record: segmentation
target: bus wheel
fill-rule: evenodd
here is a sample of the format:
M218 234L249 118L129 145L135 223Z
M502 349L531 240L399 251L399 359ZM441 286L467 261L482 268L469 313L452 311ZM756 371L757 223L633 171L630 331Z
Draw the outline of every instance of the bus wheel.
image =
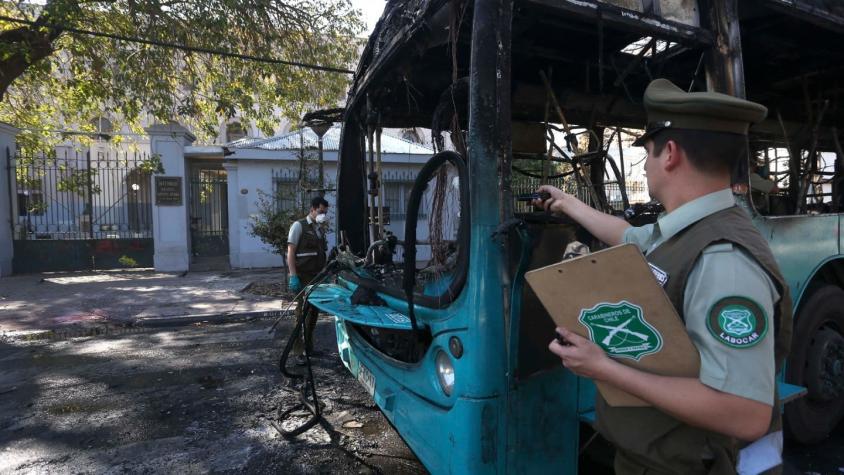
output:
M817 289L802 308L797 319L786 373L787 381L808 388L808 395L785 405L785 419L787 433L792 439L804 444L811 444L823 441L844 417L844 290L835 286L827 285Z

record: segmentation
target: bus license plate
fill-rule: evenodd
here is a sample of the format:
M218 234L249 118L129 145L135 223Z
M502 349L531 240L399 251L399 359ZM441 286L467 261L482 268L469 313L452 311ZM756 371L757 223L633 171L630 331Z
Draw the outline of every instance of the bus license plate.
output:
M359 368L357 376L358 380L366 390L371 397L374 397L375 387L375 379L371 371L367 368L361 363L359 363Z

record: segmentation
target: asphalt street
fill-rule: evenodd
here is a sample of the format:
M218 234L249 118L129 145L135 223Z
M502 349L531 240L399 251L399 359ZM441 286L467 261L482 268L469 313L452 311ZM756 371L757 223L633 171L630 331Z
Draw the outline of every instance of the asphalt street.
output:
M371 473L414 474L426 472L361 387L344 368L337 357L332 319L323 316L317 328L317 351L314 369L327 423L291 441L282 438L276 429L279 407L288 407L298 400L298 392L283 380L276 367L283 340L268 333L269 320L219 325L202 324L158 329L112 329L110 334L54 341L0 338L0 473ZM840 429L825 443L812 447L786 446L786 474L844 474L844 430ZM607 468L584 461L581 473L611 473ZM305 420L305 412L298 411L282 427L289 429ZM282 320L279 335L286 335L293 323L290 319Z
M273 426L279 405L297 402L299 393L286 385L276 367L282 341L267 333L271 321L133 331L59 341L0 340L0 473L344 473L425 473L421 466L337 357L332 323L327 317L318 327L318 349L322 355L315 359L315 370L327 422L293 441L284 440ZM300 411L284 428L288 429L305 419ZM280 333L287 335L292 320L283 320Z

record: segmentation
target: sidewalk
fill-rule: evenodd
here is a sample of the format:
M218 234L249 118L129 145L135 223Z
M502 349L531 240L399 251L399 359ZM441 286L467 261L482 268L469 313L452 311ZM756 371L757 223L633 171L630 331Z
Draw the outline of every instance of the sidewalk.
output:
M186 323L211 318L275 317L287 307L287 301L280 296L263 296L241 291L252 283L263 288L275 283L277 288L284 275L280 269L265 270L243 270L219 272L162 273L151 270L131 270L38 274L0 278L0 333L11 335L47 330L56 331L103 326L143 326L178 324L181 318Z

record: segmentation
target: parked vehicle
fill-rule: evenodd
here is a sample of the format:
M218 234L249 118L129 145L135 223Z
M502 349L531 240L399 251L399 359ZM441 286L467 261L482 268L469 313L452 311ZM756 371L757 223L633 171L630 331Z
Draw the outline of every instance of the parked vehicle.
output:
M432 473L576 473L592 435L594 385L569 373L547 349L555 326L524 280L525 271L561 260L567 243L578 241L595 248L600 245L574 223L526 208L518 193L533 191L541 181L568 187L599 209L620 214L628 207L623 158L609 150L615 140L646 123L640 95L652 77L666 77L693 90L713 90L747 97L769 107L769 119L750 130L751 157L761 159L785 192L773 195L766 216L755 209L747 192L748 162L735 171L738 196L770 244L792 291L796 314L792 349L780 388L780 398L792 399L806 386L809 394L785 405L790 439L807 444L825 438L844 415L844 255L841 250L844 156L838 140L844 121L840 90L843 81L844 8L808 0L781 1L645 0L397 0L389 3L364 52L351 89L344 118L338 177L337 225L345 269L334 283L321 284L310 296L310 303L335 316L339 355L422 462ZM378 134L385 127L430 127L440 150L419 174L410 196L404 235L390 239L378 218ZM425 213L452 213L439 229L415 230L420 208ZM631 206L627 218L638 224L655 218L658 204ZM429 245L436 259L419 270L414 250Z

